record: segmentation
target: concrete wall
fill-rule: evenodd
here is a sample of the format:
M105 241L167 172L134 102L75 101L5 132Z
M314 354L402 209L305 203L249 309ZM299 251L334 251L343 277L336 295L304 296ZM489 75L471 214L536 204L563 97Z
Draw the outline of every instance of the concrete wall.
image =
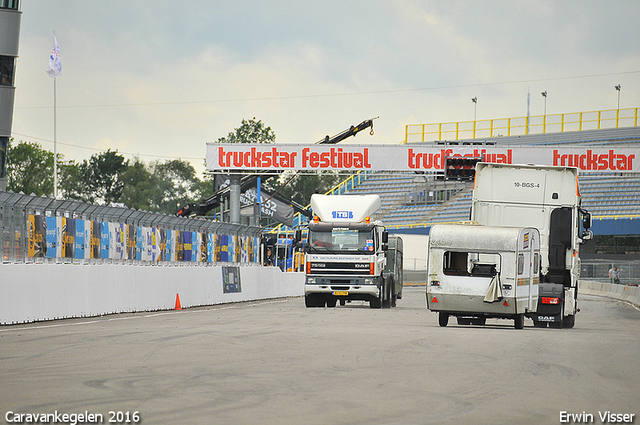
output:
M394 230L390 230L389 234L401 237L403 241L404 269L407 270L413 270L426 271L426 264L428 240L428 235L420 235L396 233Z
M278 268L253 266L240 267L241 293L223 293L223 275L221 266L204 267L110 265L34 264L1 264L0 269L0 324L12 324L65 318L97 316L106 314L174 309L177 294L183 308L189 307L281 297L299 296L304 294L304 273L282 273Z
M615 299L629 302L637 306L640 306L640 287L634 286L629 286L617 284L603 283L595 281L581 280L579 283L579 292L593 295L602 296Z

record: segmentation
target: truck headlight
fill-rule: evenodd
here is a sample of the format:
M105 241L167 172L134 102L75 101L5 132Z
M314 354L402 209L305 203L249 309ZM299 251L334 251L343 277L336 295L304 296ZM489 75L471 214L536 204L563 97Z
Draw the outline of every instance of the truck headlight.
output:
M309 284L315 284L316 282L316 278L314 277L309 277L306 279L306 283Z
M364 279L364 284L367 285L372 285L374 284L373 279L367 278Z

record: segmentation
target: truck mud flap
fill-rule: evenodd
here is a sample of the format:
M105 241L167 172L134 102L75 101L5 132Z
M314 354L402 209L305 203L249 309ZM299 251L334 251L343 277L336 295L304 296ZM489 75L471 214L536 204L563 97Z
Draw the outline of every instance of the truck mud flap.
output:
M538 314L535 313L530 316L533 321L535 327L544 328L548 325L549 327L558 328L562 327L563 322L562 313L556 315L552 315Z

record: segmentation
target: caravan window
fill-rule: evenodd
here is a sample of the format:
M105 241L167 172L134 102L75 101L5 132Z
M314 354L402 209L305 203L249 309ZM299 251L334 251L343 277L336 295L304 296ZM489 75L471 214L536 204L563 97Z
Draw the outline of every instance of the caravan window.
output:
M461 252L447 251L444 253L443 264L444 273L448 275L457 275L483 277L491 277L496 275L500 269L501 259L500 254L471 252Z
M517 267L518 268L517 273L518 275L522 275L524 271L524 256L523 252L518 254Z
M462 252L456 252L448 251L444 253L444 265L443 269L445 274L460 275L468 275L468 253Z

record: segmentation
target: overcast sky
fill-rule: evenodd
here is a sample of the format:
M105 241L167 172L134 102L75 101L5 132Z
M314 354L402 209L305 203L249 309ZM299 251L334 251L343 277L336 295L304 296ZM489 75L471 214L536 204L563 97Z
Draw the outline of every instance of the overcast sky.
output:
M540 91L548 91L547 114L613 109L618 105L615 85L621 84L620 108L640 107L640 1L542 0L518 1L349 1L261 1L23 0L13 128L14 140L39 141L45 149L53 150L53 80L46 73L55 30L61 52L63 72L57 79L57 130L58 152L78 161L110 148L128 156L137 155L144 161L186 158L201 172L207 143L218 140L241 125L242 119L258 118L275 131L277 143L312 143L376 116L374 137L364 132L344 143L401 143L406 124L473 120L473 97L477 97L477 120L524 116L527 112L527 91L531 92L530 115L542 115L544 104Z

